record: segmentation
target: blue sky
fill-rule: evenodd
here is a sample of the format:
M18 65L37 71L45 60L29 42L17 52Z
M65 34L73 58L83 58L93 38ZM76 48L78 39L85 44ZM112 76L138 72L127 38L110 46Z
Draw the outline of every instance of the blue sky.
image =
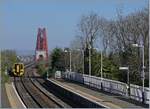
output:
M80 18L83 14L85 15L91 12L94 12L101 16L105 17L109 19L115 19L116 15L116 8L121 7L123 7L123 11L125 15L126 15L137 10L139 10L148 5L148 0L1 0L0 3L0 49L7 49L28 50L34 50L36 45L37 28L41 27L45 27L47 31L48 43L49 48L50 50L56 46L60 47L64 47L69 46L71 41L73 40L77 30L77 23L79 22Z

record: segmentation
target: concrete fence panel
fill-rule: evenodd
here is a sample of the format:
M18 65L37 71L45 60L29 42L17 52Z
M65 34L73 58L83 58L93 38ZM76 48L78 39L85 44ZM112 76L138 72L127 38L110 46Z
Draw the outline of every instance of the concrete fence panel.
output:
M74 81L84 84L97 89L103 89L103 90L111 93L118 94L124 96L128 96L128 90L127 86L129 86L125 83L113 80L102 78L94 76L87 75L83 74L81 74L74 72L66 72L63 74L63 78L66 79L68 79ZM142 87L137 85L130 84L130 98L131 98L138 101L142 101ZM145 88L144 90L145 94L145 103L148 104L149 104L150 96L150 90L149 88Z

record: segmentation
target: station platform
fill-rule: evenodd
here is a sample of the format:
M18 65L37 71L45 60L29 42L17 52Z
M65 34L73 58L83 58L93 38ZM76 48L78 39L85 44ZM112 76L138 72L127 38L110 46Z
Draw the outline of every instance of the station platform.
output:
M6 91L5 84L6 83L1 83L1 90L0 97L1 97L0 102L1 104L0 103L0 108L10 108L10 105Z
M102 104L107 107L112 108L141 108L139 109L144 108L148 108L148 105L143 104L139 102L132 100L128 98L123 97L123 96L111 94L106 92L100 91L95 90L88 87L82 84L77 83L61 79L55 79L52 78L48 79L48 80L60 85L66 89L72 90L72 91L81 95L87 98L91 99L96 102L100 102L98 103Z
M11 84L5 83L6 92L6 96L7 95L10 106L10 108L26 108L19 96L17 92L16 91L15 86L14 88L14 83L12 82Z

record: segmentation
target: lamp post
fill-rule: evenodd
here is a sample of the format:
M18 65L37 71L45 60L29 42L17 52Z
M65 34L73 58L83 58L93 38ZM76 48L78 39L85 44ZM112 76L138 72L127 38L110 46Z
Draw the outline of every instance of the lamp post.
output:
M103 60L102 62L103 59L103 55L101 50L101 78L103 78Z
M84 49L81 50L83 57L83 65L82 63L83 67L82 65L83 69L83 75L84 73ZM80 51L80 49L76 49L79 51Z
M126 70L127 72L127 80L128 88L127 86L128 92L128 96L130 96L130 85L129 72L129 67L119 67L119 70Z
M47 72L47 80L48 78L48 70Z
M101 75L100 73L101 77L102 79L103 77L103 58L102 49L101 51ZM98 52L98 48L93 48L96 49Z
M102 49L101 52L101 71L100 75L101 79L101 89L103 89L103 83L102 85L103 75L103 58ZM97 48L93 48L96 49L98 51L100 49Z
M89 75L91 75L91 45L89 45Z
M143 104L145 101L144 97L145 99L144 94L144 87L145 79L145 75L144 68L145 70L144 59L144 45L134 44L131 45L134 47L138 47L142 49L142 65L143 63L142 68L142 100Z
M71 57L72 53L71 55L71 50L64 50L64 52L69 52L70 58L70 73L72 71L72 67L71 62L72 62Z
M70 73L72 71L72 67L71 62L72 62L71 57L71 49L69 53L70 55Z
M103 55L101 50L101 89L103 90L102 77L103 79L103 60L102 62L103 58Z
M84 49L82 50L83 56L83 75L84 73Z

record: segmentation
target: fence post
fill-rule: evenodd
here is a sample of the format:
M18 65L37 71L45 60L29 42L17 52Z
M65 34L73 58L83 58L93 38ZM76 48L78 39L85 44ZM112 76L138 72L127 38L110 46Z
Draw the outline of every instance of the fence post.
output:
M103 86L102 77L101 80L101 89L103 92Z
M146 93L142 92L142 103L145 103L145 94Z

